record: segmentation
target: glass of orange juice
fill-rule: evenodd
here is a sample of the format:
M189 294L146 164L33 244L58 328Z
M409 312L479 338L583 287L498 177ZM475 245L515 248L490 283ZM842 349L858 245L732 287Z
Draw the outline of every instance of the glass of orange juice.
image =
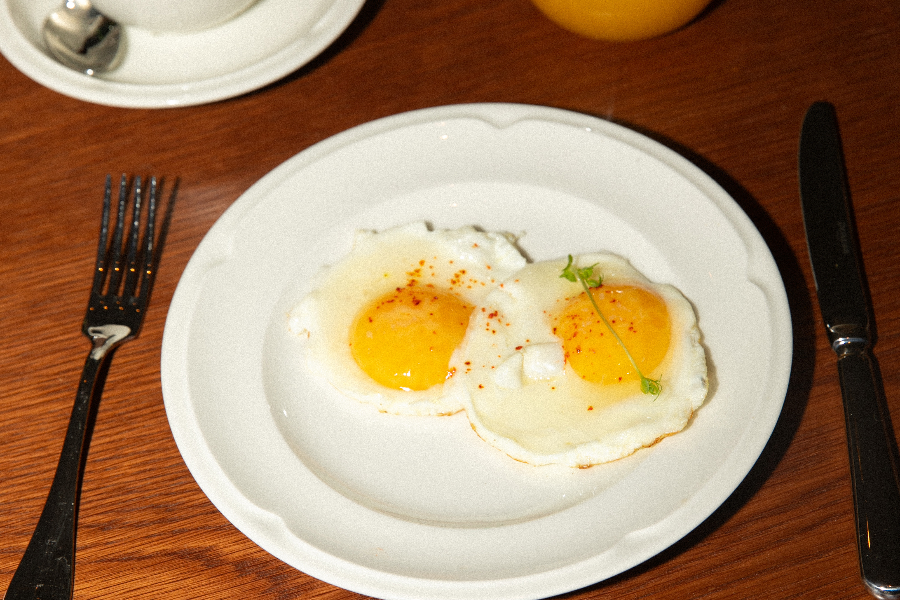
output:
M596 39L614 41L626 41L644 39L659 36L684 26L693 19L709 4L710 0L532 0L533 4L551 20L562 27L578 34Z

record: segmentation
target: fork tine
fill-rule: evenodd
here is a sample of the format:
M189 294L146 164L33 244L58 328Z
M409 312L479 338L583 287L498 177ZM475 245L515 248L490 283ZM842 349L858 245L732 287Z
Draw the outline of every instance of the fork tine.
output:
M141 207L142 208L143 191L140 178L136 176L134 187L134 198L131 215L132 217L128 239L128 245L125 269L125 282L123 291L123 295L128 296L134 295L138 278L138 239L140 235Z
M109 220L111 207L112 185L111 176L108 174L106 179L100 231L94 277L91 292L92 296L101 294L104 281L106 277L107 264L106 260L107 256L107 243L109 228Z
M118 209L115 229L109 251L110 252L108 261L109 271L107 294L116 294L120 285L122 278L122 261L121 259L127 196L127 181L126 176L123 173L120 184Z
M158 189L157 181L156 177L151 177L150 182L150 188L148 198L148 204L147 221L145 231L146 240L143 250L143 266L140 284L140 299L145 306L149 294L150 282L154 265L154 250L155 230L156 208Z

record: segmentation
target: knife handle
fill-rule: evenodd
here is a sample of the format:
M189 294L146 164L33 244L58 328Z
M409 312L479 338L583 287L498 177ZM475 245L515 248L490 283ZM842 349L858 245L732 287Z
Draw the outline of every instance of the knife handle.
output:
M853 492L859 560L862 579L871 594L878 598L889 599L900 599L900 486L893 442L893 434L889 431L875 369L874 359L866 349L844 348L837 361L845 414Z

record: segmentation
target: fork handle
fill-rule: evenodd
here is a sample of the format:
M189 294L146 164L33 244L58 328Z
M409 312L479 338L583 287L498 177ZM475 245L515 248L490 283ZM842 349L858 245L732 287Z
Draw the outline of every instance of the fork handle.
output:
M130 335L129 327L110 326L89 332L94 345L85 362L56 472L45 504L36 528L6 592L3 600L71 600L73 596L76 522L78 493L84 461L87 453L87 427L95 394L98 375L104 365L112 356L110 352Z

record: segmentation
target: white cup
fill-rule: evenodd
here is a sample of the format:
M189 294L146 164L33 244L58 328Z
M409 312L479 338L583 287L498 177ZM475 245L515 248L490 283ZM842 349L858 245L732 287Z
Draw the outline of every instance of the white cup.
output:
M255 0L91 0L94 8L109 18L122 24L158 32L170 32L181 33L198 31L211 28L221 24L236 16L253 4Z

